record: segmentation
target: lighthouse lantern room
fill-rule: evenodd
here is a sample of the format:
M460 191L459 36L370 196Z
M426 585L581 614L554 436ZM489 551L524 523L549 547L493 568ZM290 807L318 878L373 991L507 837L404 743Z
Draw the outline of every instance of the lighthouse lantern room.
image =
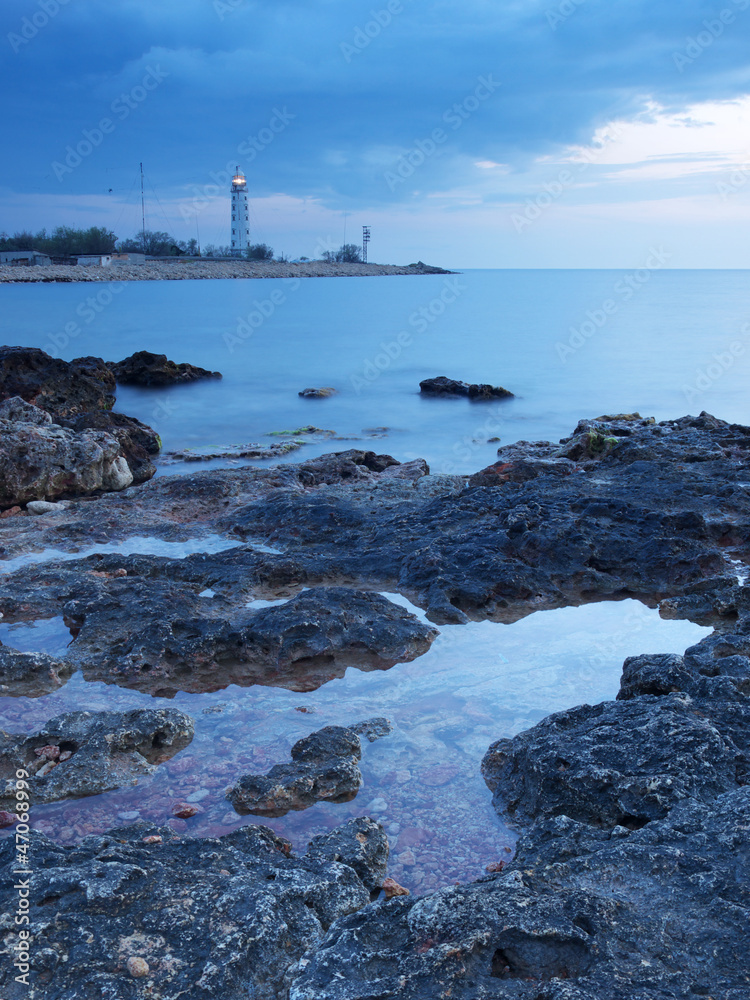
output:
M238 255L248 248L250 235L248 200L246 178L237 165L235 176L232 178L231 196L231 247L232 253Z

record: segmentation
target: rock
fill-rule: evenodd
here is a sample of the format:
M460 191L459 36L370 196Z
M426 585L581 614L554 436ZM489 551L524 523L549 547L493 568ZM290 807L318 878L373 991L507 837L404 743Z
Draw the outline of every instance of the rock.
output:
M46 502L48 501L31 501L27 503L26 508L29 513L36 515L42 515L48 513L59 513L65 510L64 504Z
M348 727L351 731L361 736L365 736L369 742L374 742L379 739L388 735L393 731L393 724L387 719L383 717L379 717L361 722Z
M72 712L53 718L39 731L29 736L0 733L0 779L5 779L5 789L0 804L9 808L15 801L15 771L22 767L30 772L29 791L31 803L45 803L65 798L87 796L137 783L140 777L153 773L157 762L171 757L192 740L193 724L189 717L173 709L145 710L136 709L126 712Z
M73 671L73 666L61 659L40 653L21 652L4 645L0 644L0 692L1 696L26 697L36 697L56 690L65 683Z
M148 968L148 992L164 1000L220 998L224 1000L273 1000L283 994L287 969L317 945L333 922L370 903L370 892L348 863L326 859L324 849L315 857L295 857L289 843L263 827L246 826L220 839L178 838L172 830L142 823L112 831L103 837L90 836L74 847L62 848L37 831L30 832L33 865L31 914L28 929L37 946L31 949L29 987L13 982L17 971L9 961L0 965L0 993L11 1000L104 996L128 1000L144 997L142 980L132 978L128 968ZM18 896L11 879L0 886L0 927L6 936L19 930L13 922ZM359 863L370 884L366 845L348 848L341 842L337 850ZM16 858L13 840L0 842L0 863L7 872ZM381 851L373 849L372 873L381 871ZM364 830L373 845L383 836L368 827ZM362 826L347 824L353 842ZM157 846L142 841L155 837L162 838Z
M671 1000L694 996L739 1000L746 995L746 973L742 959L750 942L748 922L746 827L750 821L750 788L723 795L711 803L686 803L664 820L614 840L562 816L548 821L520 841L517 857L499 874L490 874L469 885L446 888L421 898L406 897L366 908L339 920L290 977L289 1000L345 1000L378 996L428 1000L445 995L457 1000L505 1000L621 1000L632 997Z
M154 476L156 469L151 458L161 450L161 440L156 431L135 418L114 411L92 411L62 420L61 424L75 431L81 431L89 429L105 431L117 439L120 445L121 454L126 460L132 472L134 483L138 484L146 481Z
M379 888L386 874L389 852L388 839L382 825L365 816L352 820L328 833L315 837L311 840L306 853L307 857L313 860L339 862L351 867L357 874L364 886L371 892Z
M332 387L322 387L320 388L307 388L299 392L298 395L303 398L327 398L337 393L336 389Z
M0 601L10 611L24 607L27 616L35 600L60 600L59 611L76 624L77 636L66 652L66 661L81 668L88 679L104 680L166 696L181 690L216 690L235 682L246 686L259 683L309 691L353 666L363 670L384 669L419 656L427 650L438 633L402 607L377 594L340 587L312 587L283 604L259 609L246 607L247 599L240 589L234 607L214 597L209 603L194 586L182 582L193 566L199 575L219 573L226 579L234 573L244 589L253 563L262 564L263 557L249 549L234 568L220 556L199 556L177 561L146 557L111 556L32 567L15 574L12 584L0 578Z
M267 775L245 775L225 794L238 813L268 816L281 816L292 810L303 810L319 801L346 802L354 798L363 782L358 763L361 756L359 737L351 730L336 726L328 726L298 741L291 749L292 765L275 765Z
M148 964L143 958L139 957L131 956L127 961L126 965L128 973L134 978L142 978L148 976L150 972L150 968Z
M69 362L53 358L37 348L0 346L0 401L16 396L49 413L54 420L71 417L80 413L99 410L111 410L115 400L115 380L102 360L94 357L79 358Z
M474 399L506 398L513 397L513 393L499 386L493 386L489 384L470 384L443 376L427 379L420 382L420 392L424 394L456 396L464 396Z
M31 416L26 408L20 419L8 420L0 416L0 505L8 507L32 500L93 493L97 491L122 489L133 483L133 477L116 438L105 432L88 430L77 433L45 421L41 417Z
M738 778L750 765L743 728L750 727L750 707L738 706L733 719L727 714L714 721L706 713L706 705L673 694L662 697L643 696L636 699L577 708L548 717L532 729L509 740L501 740L491 746L482 763L483 776L494 793L494 806L521 824L541 816L565 815L575 820L607 828L618 826L637 828L664 816L679 802L688 798L705 801L738 786Z
M4 810L0 810L0 828L7 828L13 826L17 821L17 815L13 813Z
M411 891L401 886L392 878L385 878L381 887L385 895L386 900L402 896L409 896Z
M221 373L207 370L187 363L175 363L162 354L155 354L144 350L135 353L120 362L108 362L107 366L118 383L145 386L165 386L207 378L222 379Z

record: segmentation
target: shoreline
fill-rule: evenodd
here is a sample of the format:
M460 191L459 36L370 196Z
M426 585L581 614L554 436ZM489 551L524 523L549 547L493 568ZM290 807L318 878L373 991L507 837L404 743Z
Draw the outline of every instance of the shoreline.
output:
M0 283L14 284L33 283L106 282L129 281L235 279L332 277L351 277L436 274L447 275L457 272L419 263L406 266L363 263L329 263L322 261L312 261L305 263L293 263L217 260L179 261L153 261L142 264L99 266L61 265L19 267L15 265L0 265Z

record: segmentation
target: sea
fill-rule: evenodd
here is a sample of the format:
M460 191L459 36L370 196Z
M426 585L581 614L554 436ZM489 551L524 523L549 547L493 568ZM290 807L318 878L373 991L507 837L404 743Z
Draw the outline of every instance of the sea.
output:
M704 410L729 421L750 423L747 382L750 371L750 278L747 271L643 270L639 271L587 270L477 270L448 275L286 279L153 281L0 285L2 343L39 347L66 360L91 354L115 362L143 348L222 373L224 378L163 389L119 387L116 408L153 426L161 435L165 452L193 448L197 453L279 441L277 433L311 426L336 433L337 442L323 436L286 457L289 462L348 447L371 447L403 461L422 456L434 472L469 474L491 463L499 445L522 440L557 440L571 432L580 418L633 411L662 420ZM502 386L514 393L513 399L488 402L426 397L419 392L419 381L437 375ZM324 399L304 399L297 394L307 387L334 387L336 394Z
M120 282L0 285L2 343L39 347L66 360L91 354L115 362L142 348L223 373L223 378L165 388L118 387L116 409L141 419L160 432L165 452L190 450L193 456L290 439L304 442L279 461L297 461L333 450L368 448L404 461L424 457L433 473L471 474L493 462L498 447L521 440L557 440L571 433L580 419L625 412L665 419L706 411L731 422L750 423L750 278L746 271L679 271L653 268L638 270L476 270L447 275L340 278ZM386 715L394 732L363 749L364 787L351 803L321 803L302 812L261 820L303 851L307 840L354 816L368 814L384 823L391 849L389 873L416 895L474 877L512 856L518 832L495 812L479 770L490 743L527 729L552 712L616 697L624 657L647 652L681 652L710 632L692 622L663 620L657 609L631 599L534 613L514 624L486 622L444 626L428 654L385 671L351 670L312 693L253 685L163 699L74 676L56 692L37 698L0 698L0 728L29 733L62 711L177 707L196 720L194 743L135 787L34 808L35 827L63 844L141 819L168 824L185 836L218 836L256 819L234 815L223 790L243 773L261 773L288 760L293 741L321 727ZM0 641L15 648L62 654L73 639L61 617L0 624ZM419 381L436 375L505 386L514 398L479 402L425 397ZM160 464L159 476L243 463L232 458ZM166 554L158 539L129 539L127 551ZM175 802L195 802L199 814L187 820L173 817ZM337 390L327 398L302 399L300 390L326 386ZM194 539L175 556L225 543ZM388 595L423 617L400 593ZM35 561L61 556L51 551L30 556ZM17 559L0 569L11 573L24 562Z

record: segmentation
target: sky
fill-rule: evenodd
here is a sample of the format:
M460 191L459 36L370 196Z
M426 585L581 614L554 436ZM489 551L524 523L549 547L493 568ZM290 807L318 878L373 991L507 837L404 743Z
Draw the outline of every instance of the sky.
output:
M0 165L0 231L103 224L127 238L141 225L139 163L143 161L147 227L204 245L228 243L230 173L237 164L247 175L253 239L295 258L361 240L362 225L371 226L370 260L388 263L424 262L463 268L638 267L657 249L675 268L750 268L750 0L413 0L4 0L0 14L3 149Z

